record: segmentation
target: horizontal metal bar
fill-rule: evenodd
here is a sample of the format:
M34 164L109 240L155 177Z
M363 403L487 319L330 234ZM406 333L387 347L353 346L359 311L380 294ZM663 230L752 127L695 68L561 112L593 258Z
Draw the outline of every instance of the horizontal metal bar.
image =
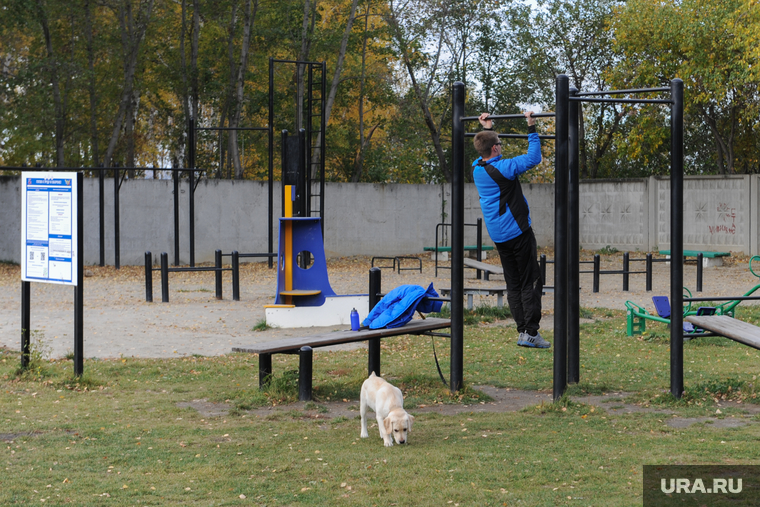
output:
M499 134L498 137L503 138L528 139L528 134ZM555 139L555 136L551 135L539 135L539 139ZM475 137L476 133L466 133L464 137Z
M222 131L235 130L235 131L242 130L265 131L271 130L267 127L197 127L195 131L206 130Z
M652 103L673 104L673 101L670 99L618 99L610 98L612 99L598 98L570 97L569 101L583 102L606 103L642 103L640 104Z
M604 95L621 94L641 93L656 92L660 92L671 91L671 87L659 87L657 88L648 88L632 89L616 90L600 91L602 90L587 92L579 92L574 95L576 96Z
M277 257L278 253L250 253L244 254L240 253L239 252L238 257L243 258L243 257L250 258L273 257ZM228 253L230 254L222 254L223 257L231 257L233 253Z
M305 61L292 60L276 59L271 60L276 63L287 63L300 64L304 64L321 65L322 63L323 62Z
M485 121L489 120L510 119L524 119L526 118L524 114L507 114L505 115L491 115L486 118ZM540 118L555 117L555 112L548 112L546 113L535 113L531 114L531 117L536 118ZM463 117L459 120L464 121L470 121L479 120L481 116L471 116L469 117Z
M612 270L601 270L597 272L601 275L604 274L646 274L646 271L634 271ZM584 274L591 274L596 272L594 271L579 271L579 273Z
M181 268L168 268L168 272L196 272L219 271L231 271L233 268L226 268L204 267L189 267L185 268L179 267ZM153 268L153 271L159 271L162 269L160 268Z
M684 297L683 301L687 302L691 302L724 301L741 301L756 300L760 300L760 296L748 296L726 297L719 297L696 297L688 298Z

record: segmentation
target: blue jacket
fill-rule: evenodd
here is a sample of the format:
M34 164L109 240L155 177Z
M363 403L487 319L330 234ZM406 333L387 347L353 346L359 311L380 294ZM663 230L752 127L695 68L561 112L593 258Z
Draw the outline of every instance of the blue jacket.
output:
M473 179L480 196L480 204L488 232L492 240L497 243L506 242L519 236L530 227L531 222L528 204L524 196L518 179L519 175L536 166L541 160L540 140L537 133L528 134L529 146L527 154L508 159L499 156L486 161L479 157L473 164Z
M401 327L411 320L416 309L423 313L440 312L442 301L422 301L424 296L439 297L431 282L427 290L417 285L402 285L392 290L379 301L362 323L363 326L373 329Z

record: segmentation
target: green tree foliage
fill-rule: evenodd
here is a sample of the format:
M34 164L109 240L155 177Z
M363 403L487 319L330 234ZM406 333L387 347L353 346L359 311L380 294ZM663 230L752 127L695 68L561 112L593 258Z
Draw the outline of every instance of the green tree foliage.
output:
M661 86L678 76L686 82L686 169L692 173L759 172L760 4L755 0L535 0L153 0L0 0L0 165L183 167L189 165L188 123L191 116L198 125L196 164L208 177L262 179L268 177L268 143L265 131L231 131L230 127L259 128L269 125L269 59L327 62L324 77L318 67L311 68L317 88L324 79L328 121L326 133L326 176L329 181L439 183L451 181L451 89L456 80L467 86L466 113L514 114L526 108L553 110L555 76L563 72L580 91ZM667 174L669 158L669 109L663 105L630 106L586 103L582 107L580 163L583 177L626 177ZM307 106L309 67L281 62L274 67L275 178L279 173L279 131L295 132L313 118ZM530 174L534 181L553 181L553 142L545 142L543 166ZM497 122L498 131L524 133L524 122ZM507 155L524 152L524 142L518 140L504 145ZM553 121L541 119L539 129L553 134ZM466 142L467 162L477 156ZM466 126L472 132L480 128L474 121ZM129 177L142 176L138 168Z
M620 53L620 60L615 70L615 81L625 86L664 86L675 76L683 79L685 87L685 120L687 135L687 170L694 173L719 173L758 172L758 164L758 79L753 73L757 55L747 48L745 35L757 31L759 25L745 12L743 0L692 0L674 1L630 0L623 5L614 20L617 47ZM656 165L661 153L667 150L667 135L653 135L657 125L664 125L667 111L652 111L635 111L636 121L627 139L629 156L645 165Z

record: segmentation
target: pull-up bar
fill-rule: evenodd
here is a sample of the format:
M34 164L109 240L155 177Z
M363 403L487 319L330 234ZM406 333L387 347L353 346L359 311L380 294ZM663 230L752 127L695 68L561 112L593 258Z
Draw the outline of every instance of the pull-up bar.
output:
M528 139L528 134L498 134L498 138L507 138L524 139ZM539 139L555 139L555 135L539 135ZM477 133L465 133L465 137L475 137Z
M491 115L487 117L484 121L492 120L505 119L519 119L526 118L524 114L506 114L504 115ZM534 113L529 116L534 118L555 117L555 113L551 112L545 113ZM463 121L470 121L479 120L481 116L470 116L468 117L461 117L460 120Z
M582 102L607 103L639 103L643 104L650 103L673 104L673 100L669 99L627 99L605 98L596 98L574 97L570 96L569 101Z
M605 91L603 90L597 91L583 92L579 92L574 95L577 96L605 95L626 94L640 93L663 92L670 92L672 88L668 87L661 87L659 88L649 88L635 89L613 90L609 90Z

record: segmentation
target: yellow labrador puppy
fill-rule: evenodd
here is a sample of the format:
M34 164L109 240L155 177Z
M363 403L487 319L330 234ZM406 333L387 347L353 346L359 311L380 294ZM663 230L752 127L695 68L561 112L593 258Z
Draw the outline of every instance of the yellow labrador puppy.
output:
M411 429L414 417L406 412L403 407L403 396L401 391L373 372L363 384L361 391L361 438L368 438L366 411L369 409L375 412L380 434L385 446L389 447L393 445L393 439L399 444L404 444L408 442L408 433Z

